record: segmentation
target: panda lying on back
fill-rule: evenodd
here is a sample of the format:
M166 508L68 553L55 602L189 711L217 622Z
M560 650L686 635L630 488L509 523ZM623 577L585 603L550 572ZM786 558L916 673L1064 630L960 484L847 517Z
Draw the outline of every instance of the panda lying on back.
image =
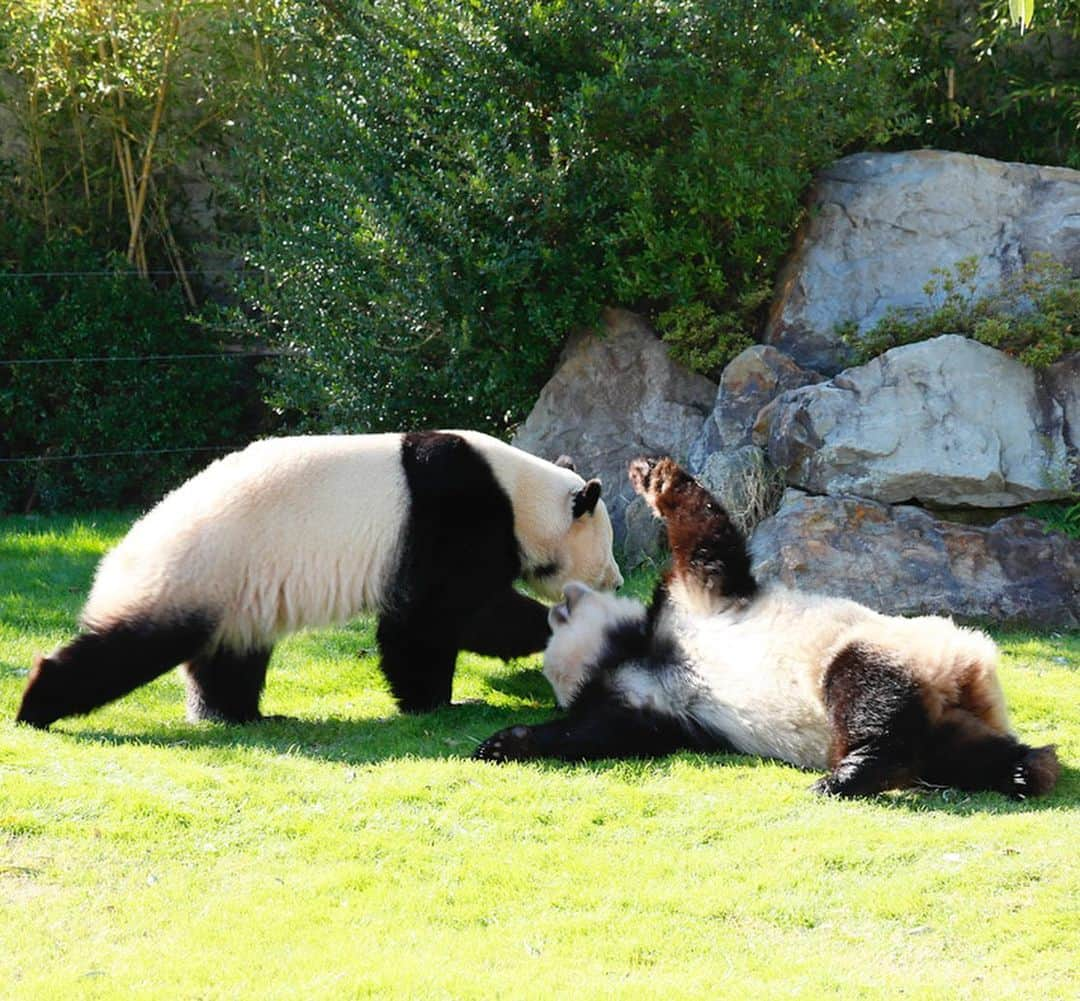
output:
M89 712L183 663L188 687L188 716L239 723L256 720L268 662L276 639L297 629L346 621L362 611L377 613L382 670L401 709L416 713L449 703L456 656L461 649L507 658L541 650L548 638L547 607L513 590L519 575L556 601L567 578L583 576L596 587L616 588L622 580L612 555L612 531L598 483L479 433L465 431L268 439L219 460L166 497L102 560L82 616L82 634L33 665L17 719L42 728L62 717Z
M884 616L854 602L775 587L758 589L743 538L715 499L670 459L637 459L631 465L630 480L666 525L674 560L649 609L630 599L599 594L576 582L565 586L565 603L550 610L553 634L545 653L544 670L567 717L535 727L517 726L496 734L477 748L476 757L500 761L541 757L569 760L662 755L682 749L739 751L828 772L813 789L838 796L868 795L920 781L972 790L994 790L1016 797L1043 795L1053 788L1060 770L1054 748L1025 746L1012 735L995 669L997 651L988 636L937 617L906 619Z

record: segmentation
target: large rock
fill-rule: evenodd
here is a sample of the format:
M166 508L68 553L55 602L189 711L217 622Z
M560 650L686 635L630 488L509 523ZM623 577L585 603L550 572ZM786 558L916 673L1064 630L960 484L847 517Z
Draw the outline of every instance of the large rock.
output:
M906 506L889 506L855 498L812 497L790 489L778 513L758 526L751 543L759 580L779 580L788 585L852 598L884 612L898 614L941 614L1006 623L1025 623L1043 627L1074 627L1080 624L1080 542L1046 530L1041 523L1026 517L1007 517L986 528L941 521L922 509Z
M623 520L624 534L622 539L623 557L623 569L627 571L632 570L646 563L660 564L665 561L668 549L666 529L663 522L654 515L644 498L637 496L626 507Z
M720 452L732 453L751 442L753 429L762 409L784 391L821 381L822 375L801 368L779 350L767 345L755 345L738 354L723 370L712 409L688 453L688 468L696 474L702 472L710 456Z
M859 154L843 158L819 174L810 196L810 212L794 253L781 276L764 339L792 356L801 365L834 374L852 357L835 331L839 324L853 322L862 333L879 321L890 307L923 307L928 303L923 288L933 268L952 268L961 258L978 258L977 290L981 293L998 287L1005 276L1040 252L1048 253L1080 275L1080 171L1007 163L967 155L930 150L893 154Z
M1050 382L1003 353L960 336L948 335L893 349L863 366L845 371L827 382L792 391L779 398L770 431L768 451L771 462L785 471L788 483L813 493L835 495L851 494L887 502L917 501L936 506L1010 507L1035 501L1068 498L1080 485L1080 472L1070 456L1064 420L1065 404L1053 392L1076 394L1065 365Z
M768 462L762 449L751 443L731 451L715 452L710 455L697 478L721 503L738 529L748 536L762 520L776 511L784 491L784 483L781 473Z
M1046 368L1041 374L1041 398L1046 400L1051 408L1060 407L1069 455L1069 461L1074 471L1080 467L1080 351ZM1052 418L1054 410L1046 416L1047 423Z
M714 382L686 370L668 358L667 350L641 317L623 310L605 311L603 335L585 334L572 338L554 375L544 387L534 408L512 442L518 447L548 458L569 454L584 476L600 476L618 541L621 545L625 530L623 513L634 495L626 476L629 459L642 454L668 454L684 461L690 445L699 432L717 391Z
M30 155L29 144L25 127L15 110L25 97L25 86L20 78L12 73L0 71L0 94L6 95L7 100L0 100L0 163L8 161L16 165L16 169L28 163Z

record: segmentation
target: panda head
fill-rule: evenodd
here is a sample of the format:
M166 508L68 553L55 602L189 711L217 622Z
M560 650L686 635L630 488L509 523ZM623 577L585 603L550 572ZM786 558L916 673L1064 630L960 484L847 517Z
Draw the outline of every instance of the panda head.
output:
M519 484L519 498L515 506L516 527L525 557L523 576L534 589L549 600L559 601L568 580L581 580L600 590L613 590L622 585L623 579L613 554L613 530L609 514L601 496L601 482L597 479L584 480L571 469L561 465L558 469L559 476L552 484L531 482ZM553 463L543 463L549 470L556 468Z
M629 628L630 633L639 635L647 617L645 606L637 600L594 591L580 581L569 581L563 589L564 600L551 608L548 618L552 635L545 650L543 672L553 688L559 706L565 708L573 701L575 695L600 664L612 654L621 660L622 654L617 648L620 634Z

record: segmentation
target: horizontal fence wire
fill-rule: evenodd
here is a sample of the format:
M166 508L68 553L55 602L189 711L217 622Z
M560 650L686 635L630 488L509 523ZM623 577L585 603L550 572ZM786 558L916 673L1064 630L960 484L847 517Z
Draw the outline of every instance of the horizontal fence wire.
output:
M193 353L0 359L0 366L11 368L26 366L162 362L259 358L264 359L277 357L285 353L277 350L255 350ZM0 464L26 464L79 461L109 458L223 452L230 452L243 448L246 443L153 449L114 450L53 455L0 457ZM129 271L113 270L105 270L12 272L0 270L0 281L20 279L109 278L134 276L175 277L173 270ZM187 275L240 275L262 273L260 268L221 267L186 271Z
M153 270L142 272L133 269L127 270L44 271L26 272L0 271L0 280L23 278L37 279L42 278L67 278L110 277L176 277L176 271L165 269ZM212 269L184 270L187 276L262 274L262 269L254 268L223 268Z
M0 464L57 462L119 457L126 457L205 452L231 452L245 447L243 443L234 445L201 446L138 450L121 450L61 455L50 455L23 457L0 457Z
M225 359L268 358L280 356L283 352L272 350L260 351L234 351L203 353L108 356L87 356L40 358L0 359L0 366L16 367L23 366L61 364L103 363L125 362L129 363L147 361L151 362L205 359Z

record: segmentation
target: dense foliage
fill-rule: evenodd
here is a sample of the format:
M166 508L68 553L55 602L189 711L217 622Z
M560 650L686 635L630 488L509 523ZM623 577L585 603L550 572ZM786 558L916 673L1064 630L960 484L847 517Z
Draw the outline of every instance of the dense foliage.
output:
M1008 0L861 0L865 16L881 18L886 41L883 56L903 71L916 116L911 134L901 141L905 148L913 144L961 151L1000 159L1080 168L1080 0L1036 0L1033 21L1023 32L1011 21Z
M317 0L116 0L0 0L0 218L26 221L56 249L75 231L94 247L96 265L111 251L140 273L170 272L193 309L207 289L192 270L193 240L216 232L191 225L189 195L207 175L225 182L213 195L213 215L260 277L231 291L238 308L230 339L268 338L285 348L268 390L271 404L297 427L351 429L459 423L505 431L527 411L571 329L593 324L608 303L636 308L652 316L677 358L712 374L755 335L814 169L852 148L933 145L1004 158L1080 166L1080 0L1038 0L1034 23L1023 34L1010 24L1005 0L728 0L454 0L324 3ZM14 357L53 339L56 305L104 295L61 281L14 285L24 342L5 341ZM152 309L169 316L161 327L191 333L171 292L151 307L154 291L118 277L109 287L110 344L143 338L139 318ZM1002 329L983 316L980 335L1034 361L1057 355L1075 334L1052 326ZM84 495L71 466L67 487L5 487L5 504ZM1058 283L1043 316L1071 315L1076 290ZM69 305L73 338L88 337L98 317ZM104 440L119 441L127 430L105 426L103 407L94 418ZM0 254L11 265L23 251L3 244ZM32 301L44 304L35 326L27 317Z
M119 263L109 266L82 240L57 238L42 246L26 239L25 233L0 225L0 236L9 258L0 267L0 449L0 510L55 509L97 505L124 506L152 500L221 451L197 449L235 443L243 411L242 360L216 357L183 361L45 362L49 359L108 358L221 351L210 333L188 319L179 289L159 290ZM89 453L98 457L76 461L61 457ZM47 276L58 271L78 273L62 280ZM99 455L99 453L138 452L134 455ZM40 275L32 278L16 276L16 272ZM29 457L43 461L9 461Z
M17 156L0 165L0 210L36 224L47 237L75 229L101 247L121 253L145 277L151 269L172 270L193 305L197 282L188 280L183 233L174 232L175 220L186 215L185 173L198 158L213 158L228 141L236 117L265 91L265 79L276 69L279 50L265 41L272 29L280 46L287 42L289 0L169 0L150 4L134 0L0 0L0 96L7 128L18 125Z
M313 39L332 39L266 110L252 134L245 190L258 193L262 240L252 254L275 284L247 290L304 360L281 368L274 395L281 411L298 411L319 426L372 427L467 422L500 429L525 414L569 329L594 322L602 305L614 303L660 315L678 353L701 367L715 369L725 361L721 340L737 349L760 308L801 211L799 199L814 170L853 144L886 136L897 101L886 64L873 59L872 35L849 4L584 0L577 3L391 3L313 8L309 24Z

